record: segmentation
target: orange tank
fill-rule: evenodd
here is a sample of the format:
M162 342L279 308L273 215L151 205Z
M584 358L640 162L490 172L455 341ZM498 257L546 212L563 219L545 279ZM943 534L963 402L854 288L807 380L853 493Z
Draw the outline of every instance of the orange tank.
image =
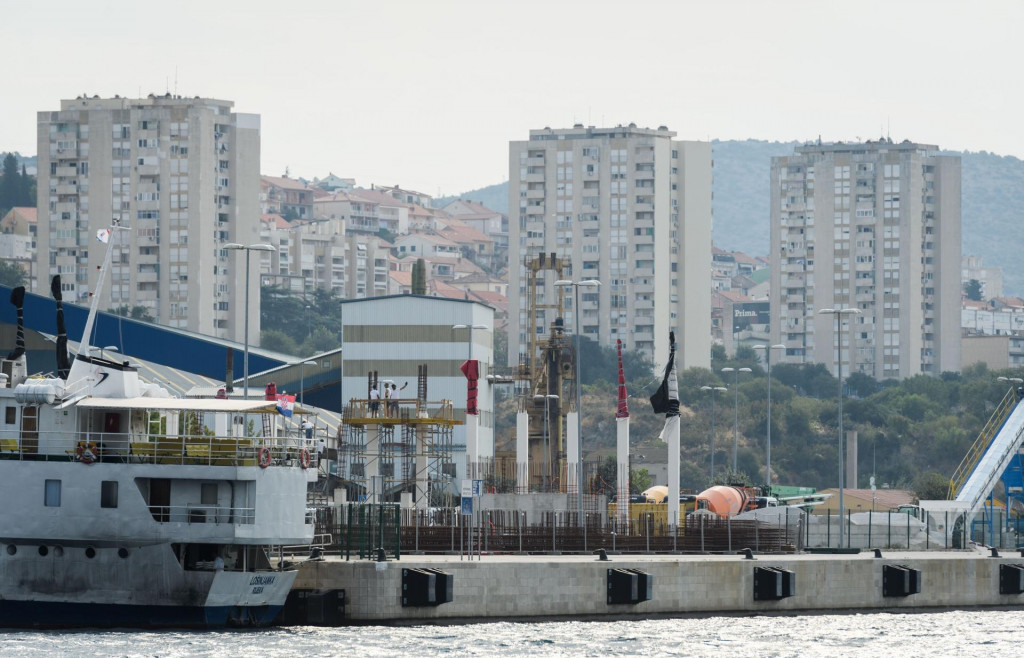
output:
M697 509L706 509L722 518L734 516L746 510L753 500L744 489L736 486L719 486L711 487L697 495Z

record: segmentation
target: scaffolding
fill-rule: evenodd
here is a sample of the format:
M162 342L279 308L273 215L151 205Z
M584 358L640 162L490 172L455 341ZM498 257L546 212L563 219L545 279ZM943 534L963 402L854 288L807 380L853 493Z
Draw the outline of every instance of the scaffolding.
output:
M351 399L344 409L338 447L338 475L345 484L351 500L375 503L400 502L402 493L409 492L417 507L428 507L431 499L454 489L455 465L453 459L453 427L463 423L455 419L452 401L428 402L415 399L393 401L390 409L382 399L376 411L371 411L371 399Z

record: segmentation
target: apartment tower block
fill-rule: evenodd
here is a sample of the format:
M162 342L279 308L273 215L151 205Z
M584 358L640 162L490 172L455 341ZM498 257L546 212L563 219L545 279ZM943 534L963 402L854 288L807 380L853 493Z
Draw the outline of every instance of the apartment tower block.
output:
M38 292L48 294L51 276L61 274L65 300L84 304L95 285L106 247L96 240L97 231L115 224L130 230L115 230L109 239L113 250L108 288L101 292L101 309L143 306L160 324L229 339L242 341L245 309L248 305L251 334L258 344L260 254L222 249L228 243L252 244L259 240L260 116L234 113L230 101L163 95L139 99L84 97L61 101L61 110L38 112ZM252 257L250 283L256 299L245 304L245 256Z
M836 363L841 363L842 373L860 372L880 380L960 370L961 167L959 157L939 155L937 146L884 140L861 143L812 144L796 148L796 154L771 159L771 343L786 345L784 361L792 363L823 363L837 375ZM856 309L860 313L839 315L841 350L837 356L836 315L818 312L824 309Z
M526 259L552 253L571 264L563 276L574 281L597 279L602 286L579 289L580 309L573 308L575 293L566 289L565 328L574 332L577 311L581 335L611 348L619 338L628 349L639 350L661 366L667 358L669 330L676 331L678 367L710 366L711 217L711 143L676 140L675 133L662 126L655 130L628 125L602 129L577 125L571 129L530 130L529 140L510 142L510 215L509 362L515 364L530 342L529 333L548 334L556 309L535 309L532 318L528 306ZM553 304L558 295L553 275L537 279L537 305Z

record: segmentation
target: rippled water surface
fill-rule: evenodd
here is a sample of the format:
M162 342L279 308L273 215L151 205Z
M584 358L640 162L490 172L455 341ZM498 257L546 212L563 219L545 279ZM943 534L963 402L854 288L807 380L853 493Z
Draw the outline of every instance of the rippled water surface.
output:
M950 612L914 614L870 614L758 617L721 617L603 622L498 623L450 626L356 627L325 629L307 627L248 632L134 632L130 631L0 632L0 656L241 656L261 658L280 656L414 656L459 655L492 656L731 656L746 658L769 656L826 656L833 658L864 656L911 658L975 654L987 658L1022 655L1023 611Z

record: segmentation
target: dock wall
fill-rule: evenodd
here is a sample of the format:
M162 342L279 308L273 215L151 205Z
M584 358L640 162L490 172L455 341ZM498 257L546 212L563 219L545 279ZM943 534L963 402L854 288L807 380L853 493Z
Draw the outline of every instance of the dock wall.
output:
M586 556L484 556L482 561L459 560L457 556L405 556L401 560L385 562L329 560L304 564L294 589L345 589L345 620L350 623L505 620L517 618L618 617L637 615L737 614L810 611L821 612L934 608L962 608L1024 605L1024 595L999 594L1000 564L1024 565L1024 558L1015 553L994 559L978 550L953 552L894 552L879 559L870 554L758 556L753 561L740 555L689 556L612 556L609 562ZM453 575L453 601L436 606L402 607L402 568L435 568ZM612 569L637 569L653 576L652 599L634 604L608 604L608 571ZM795 573L794 595L775 601L754 600L754 567L775 567ZM920 571L921 592L901 597L883 596L883 565L904 565Z

